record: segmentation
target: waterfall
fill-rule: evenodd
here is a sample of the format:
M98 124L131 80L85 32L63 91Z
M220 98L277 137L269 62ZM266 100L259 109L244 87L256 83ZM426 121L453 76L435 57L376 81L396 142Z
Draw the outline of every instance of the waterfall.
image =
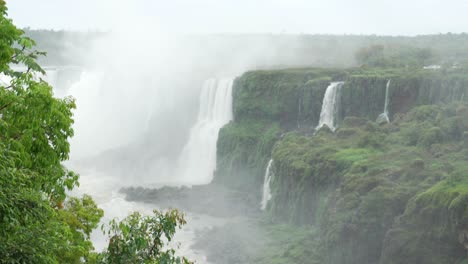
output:
M339 95L339 91L342 86L345 82L332 82L327 88L324 97L318 127L317 125L316 130L320 129L323 125L327 125L333 132L336 129L335 124L336 123L335 118L338 110L337 105L337 100Z
M233 79L223 79L219 80L213 79L208 79L204 84L201 92L199 110L197 121L195 125L191 128L190 135L187 144L185 145L179 158L179 167L181 171L180 179L183 183L196 184L206 184L211 182L216 165L216 146L219 130L232 119L232 91Z
M384 108L384 112L378 116L377 121L379 124L380 122L381 121L389 123L390 121L388 114L389 94L389 89L391 81L392 80L388 80L386 86L385 101Z
M262 196L261 206L261 210L265 210L269 200L272 198L270 184L272 176L271 168L273 164L273 159L271 159L268 163L267 167L265 172L263 189Z

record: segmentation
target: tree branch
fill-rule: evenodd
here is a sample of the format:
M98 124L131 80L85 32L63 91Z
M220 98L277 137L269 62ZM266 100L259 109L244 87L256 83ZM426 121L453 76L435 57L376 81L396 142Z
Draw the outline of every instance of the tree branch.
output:
M1 107L0 106L0 111L1 111L12 104L14 102L12 101L6 104Z

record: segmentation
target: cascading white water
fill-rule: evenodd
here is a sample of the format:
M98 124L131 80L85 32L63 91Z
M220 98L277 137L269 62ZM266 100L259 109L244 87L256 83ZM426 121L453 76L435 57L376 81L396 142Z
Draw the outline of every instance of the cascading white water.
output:
M273 159L271 159L268 163L267 167L265 172L263 189L262 196L261 206L261 210L265 210L267 205L269 201L272 197L270 185L271 180L272 176L271 168L273 164Z
M224 79L218 80L214 79L210 79L204 82L200 97L200 103L198 116L196 124L192 127L188 141L183 149L179 159L179 167L181 171L179 180L185 184L206 184L211 182L216 165L216 146L219 130L232 119L233 115L232 110L232 91L233 79Z
M337 105L336 105L339 94L340 89L345 82L332 82L327 88L324 97L318 127L317 125L316 130L320 129L323 125L327 125L334 132L336 128L335 123L335 117L337 113Z
M390 122L389 115L388 116L389 95L389 89L391 82L391 80L388 80L386 86L385 101L384 108L384 112L378 116L380 117L377 118L377 122L379 122L379 120L382 120L388 123Z
M130 144L142 136L145 132L142 128L146 124L148 117L155 105L162 108L171 103L171 89L159 89L148 84L148 80L140 80L133 71L125 74L120 72L112 74L103 70L84 70L81 74L79 80L70 87L67 93L76 99L77 108L74 112L74 125L75 135L71 140L71 160L78 160L93 157L113 148ZM155 93L164 99L154 103ZM130 176L127 180L132 180Z
M106 75L101 72L83 72L80 81L70 89L70 94L77 97L78 110L75 114L78 136L72 140L72 145L77 153L73 156L78 163L69 162L67 166L81 172L80 187L74 190L73 195L79 196L85 193L92 195L100 207L105 210L105 216L100 223L106 223L117 216L120 220L133 211L138 211L144 214L150 214L157 206L153 204L126 201L124 195L117 191L122 187L138 184L137 180L148 186L153 182L162 185L166 182L185 184L197 184L208 183L211 179L216 163L216 145L219 129L232 119L232 79L224 79L220 80L212 79L205 81L201 90L197 122L191 129L189 138L179 157L177 167L167 173L163 171L165 166L158 166L159 161L155 159L155 173L142 178L133 179L134 175L123 178L98 169L81 167L80 159L102 151L113 144L110 140L102 142L103 138L92 135L114 124L123 123L124 128L128 126L128 120L131 116L119 116L118 122L111 122L112 112L116 101L126 107L126 97L119 98L111 97L105 85ZM178 232L173 243L181 242L182 247L177 250L182 255L187 256L198 263L209 263L203 253L189 248L195 241L195 230L209 228L224 223L224 219L192 214L188 212L188 225ZM108 238L97 228L91 235L93 243L98 251L102 250L108 243ZM180 98L169 88L159 93L164 100L158 106L169 108L173 102ZM146 117L142 115L139 126L146 126ZM135 112L140 114L147 112L143 109L133 108ZM169 175L174 175L174 182L165 178ZM111 131L106 131L105 135L111 135ZM166 126L167 134L172 132ZM124 140L123 134L118 140ZM129 137L137 137L130 133ZM81 142L91 142L89 145ZM118 158L115 163L119 162Z

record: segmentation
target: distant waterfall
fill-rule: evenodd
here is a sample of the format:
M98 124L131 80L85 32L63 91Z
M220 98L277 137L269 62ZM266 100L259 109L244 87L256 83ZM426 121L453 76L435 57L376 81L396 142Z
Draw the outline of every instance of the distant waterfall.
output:
M204 82L200 97L200 103L198 116L196 124L191 129L189 139L187 143L183 149L179 159L179 167L181 171L180 180L185 183L196 184L206 184L211 182L216 165L216 146L219 130L232 119L232 91L233 79L224 79L218 80L214 79L210 79Z
M389 97L389 89L391 82L391 80L388 80L386 86L385 102L384 107L384 112L378 116L377 121L378 123L381 119L382 120L386 122L389 123L390 121L388 113Z
M333 132L336 129L335 124L336 123L335 118L338 110L337 107L337 100L339 95L339 91L342 86L345 82L332 82L327 88L324 97L318 127L317 125L316 130L320 129L323 125L327 125Z
M271 159L268 164L265 172L263 189L262 196L261 206L261 210L265 210L269 200L272 198L270 184L272 176L271 168L273 164L273 159Z

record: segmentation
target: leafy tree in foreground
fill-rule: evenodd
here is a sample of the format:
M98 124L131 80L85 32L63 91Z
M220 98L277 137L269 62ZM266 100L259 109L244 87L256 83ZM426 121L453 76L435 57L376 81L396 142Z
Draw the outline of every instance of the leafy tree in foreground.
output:
M62 164L68 157L70 149L69 138L73 136L72 120L72 111L75 107L74 99L70 97L62 99L54 98L51 86L37 76L46 72L36 63L37 57L46 54L34 50L35 42L29 38L7 18L7 9L4 1L0 0L0 73L2 77L0 84L0 263L78 263L99 261L101 263L188 263L185 259L176 257L173 250L163 250L164 243L162 237L170 241L177 227L186 222L178 211L171 211L164 214L157 212L151 217L143 217L136 213L130 216L119 224L112 222L109 232L114 234L107 251L101 254L95 253L90 238L91 231L96 228L103 214L89 195L79 198L67 197L66 192L78 185L78 175L66 169ZM14 70L11 65L26 67L25 71Z
M163 264L168 263L187 264L192 263L183 257L176 257L174 249L166 249L170 246L167 244L172 240L177 229L186 223L183 214L176 210L171 210L164 213L154 210L152 216L143 216L136 212L130 215L120 222L114 220L110 222L107 232L110 239L108 247L105 251L97 256L97 263L104 263L123 264L130 263L159 263Z
M81 200L75 199L66 200L66 192L78 184L78 175L66 169L61 163L69 157L69 138L73 136L72 123L72 109L76 106L72 98L58 99L53 97L52 88L36 76L45 73L36 62L37 57L44 54L33 50L35 41L23 35L23 31L15 27L7 16L7 9L4 1L0 0L0 72L3 76L4 83L0 88L0 262L5 263L77 263L86 258L92 246L86 233L87 229L96 227L103 213L89 197L85 197ZM12 64L26 67L26 71L17 71L11 68ZM86 207L86 212L81 212L77 204Z

